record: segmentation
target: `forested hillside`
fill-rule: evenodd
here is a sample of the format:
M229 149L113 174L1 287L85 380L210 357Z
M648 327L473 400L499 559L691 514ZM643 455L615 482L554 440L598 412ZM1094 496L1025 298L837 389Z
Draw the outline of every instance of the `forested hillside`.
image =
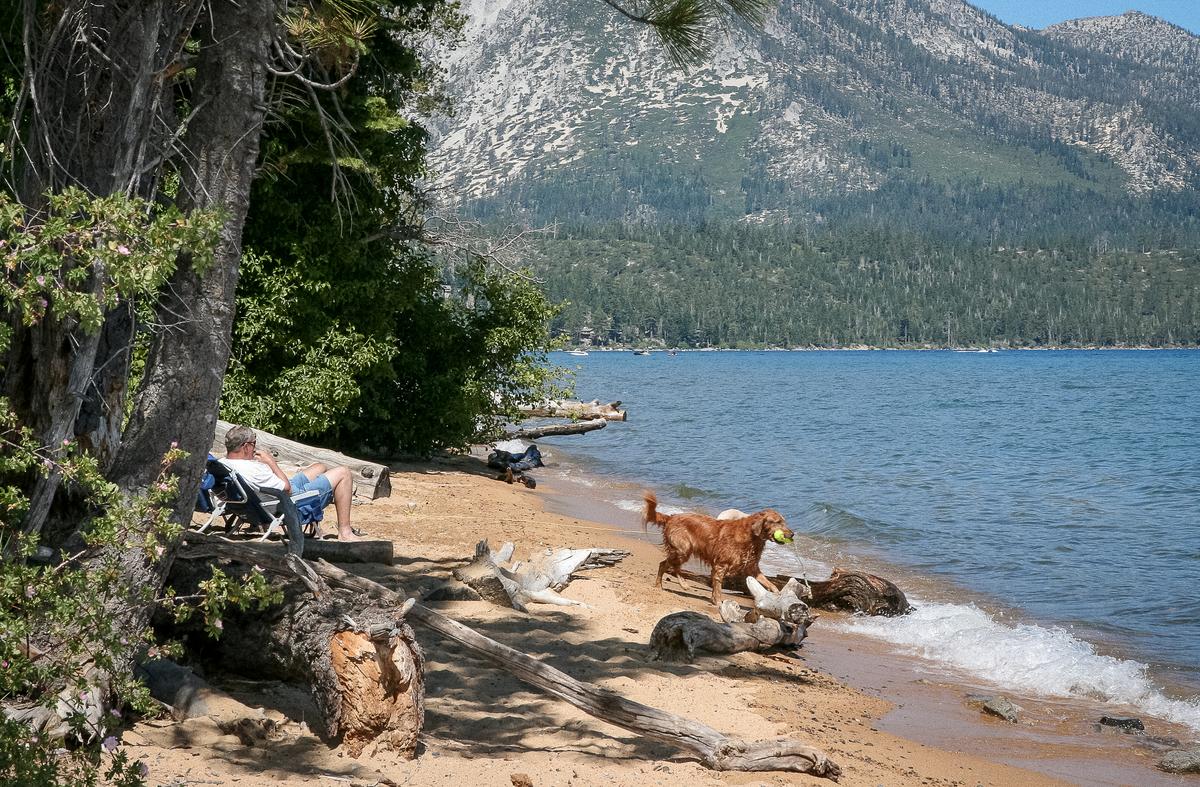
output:
M537 245L536 261L551 297L571 301L554 326L570 340L578 340L582 328L592 328L597 344L777 347L870 345L892 347L957 346L1159 346L1200 343L1200 254L1195 250L1128 251L1098 248L1046 249L943 243L918 233L870 229L814 234L783 227L674 227L632 232L621 228L577 228L570 239L546 240Z

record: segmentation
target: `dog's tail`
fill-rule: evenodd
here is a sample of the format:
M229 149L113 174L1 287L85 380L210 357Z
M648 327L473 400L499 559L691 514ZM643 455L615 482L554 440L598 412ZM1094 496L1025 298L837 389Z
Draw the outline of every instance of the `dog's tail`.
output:
M645 530L647 524L654 524L662 529L668 522L671 516L657 512L657 501L656 496L651 490L644 493L645 508L644 510L643 529Z
M644 499L645 505L643 521L643 530L647 530L647 525L652 523L661 527L662 523L663 517L657 513L657 499L655 494L651 491L644 492Z

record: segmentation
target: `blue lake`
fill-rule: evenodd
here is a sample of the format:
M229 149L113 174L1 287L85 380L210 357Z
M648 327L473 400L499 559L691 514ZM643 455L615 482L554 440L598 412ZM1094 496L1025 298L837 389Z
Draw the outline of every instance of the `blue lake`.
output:
M554 354L552 361L575 370L579 398L621 399L631 419L585 436L545 440L565 466L626 484L615 502L636 508L635 488L652 487L668 505L705 510L777 508L831 560L859 556L944 584L907 621L861 621L859 630L966 671L1032 691L1100 696L1200 728L1200 704L1193 695L1200 686L1200 351L1040 351L964 352L832 351L828 352L691 352L637 356L629 352L594 352L585 358Z

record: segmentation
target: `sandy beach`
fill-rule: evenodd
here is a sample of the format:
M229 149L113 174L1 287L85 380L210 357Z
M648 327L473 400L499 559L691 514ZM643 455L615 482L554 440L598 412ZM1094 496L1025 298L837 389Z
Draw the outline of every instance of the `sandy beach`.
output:
M434 603L436 610L579 678L750 741L784 735L820 748L842 767L841 785L1196 784L1195 777L1171 776L1154 768L1162 752L1153 741L1172 736L1188 741L1188 732L1148 721L1149 735L1130 735L1098 725L1095 707L1006 695L1022 709L1016 725L985 715L967 702L968 693L990 690L957 682L916 660L894 654L873 640L832 631L835 614L822 612L799 653L747 653L677 665L648 661L646 643L657 620L674 611L714 612L703 591L657 590L652 586L659 555L655 534L643 537L578 490L544 483L534 490L498 482L478 457L464 456L393 467L392 496L354 508L355 524L374 537L395 542L395 566L345 566L413 594L464 564L479 539L515 542L517 559L551 547L617 547L633 553L614 567L582 572L563 594L587 606L532 606L528 615L482 602ZM139 723L122 738L132 756L147 762L151 784L261 785L276 784L546 785L821 784L829 780L789 773L715 773L678 750L606 724L522 683L508 673L424 628L414 627L426 658L426 717L420 754L413 762L365 753L357 760L310 732L306 720L316 715L302 688L211 680L280 723L278 739L249 746L232 735L202 734L202 725L156 721Z

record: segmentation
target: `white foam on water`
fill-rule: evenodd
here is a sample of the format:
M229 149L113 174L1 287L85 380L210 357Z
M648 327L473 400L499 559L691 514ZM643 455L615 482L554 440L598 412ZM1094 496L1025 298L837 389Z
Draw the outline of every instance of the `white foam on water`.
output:
M896 618L860 617L834 625L840 630L868 636L901 646L904 651L957 669L1011 690L1042 696L1081 698L1131 706L1148 715L1187 726L1200 733L1200 698L1176 699L1165 696L1149 677L1147 665L1097 653L1092 645L1059 628L1000 622L973 605L933 603L910 599L915 608L910 614Z
M614 501L615 506L620 509L641 514L645 508L645 504L643 500L623 499ZM689 510L682 507L675 506L660 503L657 507L657 511L663 514L671 515Z

